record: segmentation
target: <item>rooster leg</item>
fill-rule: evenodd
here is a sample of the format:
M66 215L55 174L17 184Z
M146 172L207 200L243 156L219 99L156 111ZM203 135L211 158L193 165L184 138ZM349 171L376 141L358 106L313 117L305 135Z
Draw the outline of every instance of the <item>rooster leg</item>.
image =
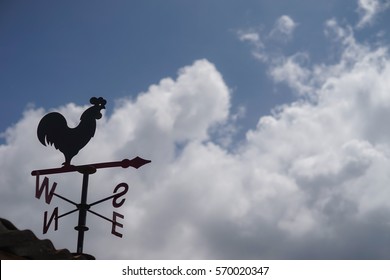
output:
M73 157L70 157L66 155L65 156L65 162L64 162L61 164L65 167L66 166L70 166L71 165L70 162L72 158Z

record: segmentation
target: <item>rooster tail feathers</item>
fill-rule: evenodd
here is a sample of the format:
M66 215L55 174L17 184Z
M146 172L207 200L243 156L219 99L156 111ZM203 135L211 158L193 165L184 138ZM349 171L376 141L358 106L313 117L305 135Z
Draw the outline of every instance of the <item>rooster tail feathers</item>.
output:
M42 144L42 145L46 146L46 136L44 132L43 132L41 127L38 127L38 130L37 135L39 140Z
M59 113L53 112L44 116L39 123L37 131L37 135L40 142L46 147L46 143L51 145L56 143L56 140L60 138L64 131L68 128L66 119Z

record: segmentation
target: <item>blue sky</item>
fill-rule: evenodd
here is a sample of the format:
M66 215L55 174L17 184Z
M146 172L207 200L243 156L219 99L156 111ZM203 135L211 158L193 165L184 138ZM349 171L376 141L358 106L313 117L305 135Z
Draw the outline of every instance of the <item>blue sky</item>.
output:
M1 1L0 9L0 91L4 99L1 106L0 185L0 213L21 228L30 228L41 238L50 238L58 248L74 248L76 217L61 220L59 230L41 234L43 212L60 205L60 213L70 210L58 200L49 205L34 198L35 180L29 173L35 169L59 166L63 161L62 154L53 148L41 145L36 137L36 127L43 115L50 111L60 111L72 126L76 126L91 96L104 97L107 101L104 117L99 121L95 137L74 159L74 164L115 160L137 155L152 160L152 164L135 171L112 170L97 173L90 182L96 185L90 199L99 199L110 194L117 183L126 182L131 186L124 206L118 210L125 215L122 240L110 235L109 224L88 216L89 231L86 238L86 251L101 259L389 259L389 203L390 135L386 121L390 116L390 70L389 41L390 2L381 0L312 1L308 0L188 1ZM78 197L80 180L77 176L54 176L61 194ZM99 210L110 215L112 206L104 205Z
M287 44L271 42L278 51L289 54L299 51L309 51L313 61L326 61L330 58L322 29L325 20L334 16L352 23L359 21L355 1L244 1L170 1L68 1L63 3L55 1L2 1L1 16L1 76L0 90L6 99L2 106L1 131L16 122L28 104L48 108L71 102L82 104L92 96L105 96L112 100L129 95L134 96L162 78L175 75L178 68L205 57L217 66L230 88L234 89L233 106L245 105L248 113L244 124L255 125L259 115L266 114L276 105L291 101L294 97L289 91L272 83L267 77L267 69L249 54L248 47L237 39L236 30L255 28L265 33L272 29L276 19L287 12L299 24L293 40ZM362 34L369 39L372 32L370 28ZM384 17L379 17L379 24L385 25Z

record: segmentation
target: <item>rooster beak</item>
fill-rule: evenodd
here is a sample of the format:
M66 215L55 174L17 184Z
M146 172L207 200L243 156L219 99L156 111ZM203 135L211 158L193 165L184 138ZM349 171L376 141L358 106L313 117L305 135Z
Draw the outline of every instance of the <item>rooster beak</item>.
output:
M105 105L103 105L102 104L101 109L106 109Z

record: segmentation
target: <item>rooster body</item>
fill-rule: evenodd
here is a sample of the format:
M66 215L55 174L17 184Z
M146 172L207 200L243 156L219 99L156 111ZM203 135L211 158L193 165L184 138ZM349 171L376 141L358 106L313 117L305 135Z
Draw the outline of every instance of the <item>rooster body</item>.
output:
M64 166L68 166L73 158L90 140L94 136L96 128L96 120L102 117L100 110L105 108L106 101L102 98L97 98L93 97L90 101L93 106L84 111L80 118L80 122L78 126L74 128L69 128L66 120L63 115L57 112L49 113L42 118L38 126L37 133L38 138L41 143L46 146L46 143L52 145L63 153L65 158Z

